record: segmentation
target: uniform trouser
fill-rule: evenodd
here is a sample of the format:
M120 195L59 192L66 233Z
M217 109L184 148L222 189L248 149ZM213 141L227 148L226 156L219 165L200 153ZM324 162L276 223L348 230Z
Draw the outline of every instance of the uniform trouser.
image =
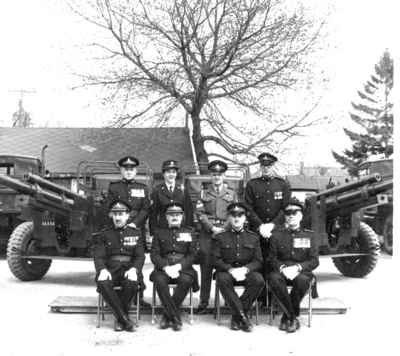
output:
M132 299L136 295L138 288L138 282L126 279L124 279L116 283L112 280L97 281L97 286L98 292L102 295L104 299L110 307L113 313L117 320L122 321L126 320L128 316L129 309ZM121 291L116 291L113 287L117 285L121 286Z
M239 297L235 290L235 280L229 272L217 272L216 277L217 282L221 292L225 300L228 304L232 311L232 315L236 316L242 313L242 312L246 313L249 311L255 300L264 286L264 280L260 272L249 272L246 277L244 281L244 286L245 288L243 294Z
M286 278L282 273L276 272L271 272L268 277L269 284L272 292L277 299L284 313L289 320L291 320L300 315L300 304L308 289L313 276L312 272L302 272L295 278L291 281ZM292 285L292 289L290 295L287 288L288 285Z
M260 236L260 245L262 253L263 259L263 267L264 275L267 275L269 271L268 259L269 247L269 239L266 239ZM259 301L260 301L264 304L266 301L266 288L264 287L261 292L259 297Z
M200 247L199 256L199 260L201 276L200 293L200 303L208 304L210 296L213 269L211 252L212 246L212 234L202 230L200 233L200 238L199 243Z
M175 279L171 279L164 271L153 271L152 276L152 280L153 282L164 309L165 316L171 321L174 317L180 319L180 314L179 309L188 292L194 281L192 276L188 274L184 273L180 273L179 277ZM176 283L176 287L172 296L171 296L170 292L169 283Z

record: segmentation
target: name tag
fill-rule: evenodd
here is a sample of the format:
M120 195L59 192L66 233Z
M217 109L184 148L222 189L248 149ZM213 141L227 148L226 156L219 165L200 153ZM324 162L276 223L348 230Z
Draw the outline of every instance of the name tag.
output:
M131 189L130 192L131 197L141 198L146 196L145 195L144 189Z
M295 238L294 241L294 245L293 243L294 248L309 248L311 247L311 243L309 238Z
M126 246L134 246L136 245L138 240L138 236L125 236L123 240L123 245Z
M190 242L192 241L192 237L190 233L179 233L179 235L177 239L178 242L182 241L183 242Z
M281 191L276 191L278 192L274 192L274 199L277 200L282 200L283 198L283 192Z

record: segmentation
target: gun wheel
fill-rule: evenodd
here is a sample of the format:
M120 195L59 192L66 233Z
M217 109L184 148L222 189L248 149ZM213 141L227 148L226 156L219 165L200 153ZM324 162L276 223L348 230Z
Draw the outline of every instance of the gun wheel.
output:
M28 253L32 250L34 241L33 240L33 222L24 222L16 227L12 233L7 245L7 261L10 269L14 276L22 281L28 281L39 280L46 274L50 267L52 261L48 259L27 259L22 257L22 255Z
M367 255L347 257L341 257L333 258L333 262L336 267L344 276L361 278L369 274L376 266L379 256L380 248L378 238L376 234L371 227L361 221L357 237L354 240L350 248L345 252L362 253L368 253Z
M393 254L393 235L392 237L393 231L393 215L391 214L386 217L383 228L383 247L384 251L391 255Z

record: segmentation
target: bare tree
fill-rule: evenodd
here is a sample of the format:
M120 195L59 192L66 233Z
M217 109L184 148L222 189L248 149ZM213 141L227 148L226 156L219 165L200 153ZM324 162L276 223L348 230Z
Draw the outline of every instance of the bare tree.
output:
M199 163L209 160L205 144L211 141L222 147L231 155L252 155L274 142L281 143L298 134L300 129L314 123L308 119L311 110L294 118L274 114L273 98L292 88L310 75L309 56L314 50L324 22L308 18L300 5L293 6L293 1L271 0L93 0L89 9L74 4L73 10L90 22L103 29L112 37L94 45L107 53L105 71L83 76L85 85L99 85L110 89L110 100L123 104L123 110L115 119L114 124L121 127L134 124L141 120L157 117L159 126L169 122L174 115L185 115L191 123L195 150ZM234 119L225 112L241 111L244 116Z

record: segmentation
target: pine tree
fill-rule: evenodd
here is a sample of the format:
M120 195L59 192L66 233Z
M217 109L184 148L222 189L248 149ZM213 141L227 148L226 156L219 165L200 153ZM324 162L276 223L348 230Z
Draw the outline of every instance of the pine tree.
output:
M358 171L360 166L366 159L372 155L379 155L387 159L393 152L393 104L391 99L391 95L393 86L393 61L388 50L386 50L375 67L375 72L371 75L369 80L364 84L363 91L358 91L359 102L351 102L352 108L350 115L351 120L360 126L360 132L355 132L345 128L344 131L353 143L352 148L344 151L342 155L332 151L334 158L353 176L358 176Z

